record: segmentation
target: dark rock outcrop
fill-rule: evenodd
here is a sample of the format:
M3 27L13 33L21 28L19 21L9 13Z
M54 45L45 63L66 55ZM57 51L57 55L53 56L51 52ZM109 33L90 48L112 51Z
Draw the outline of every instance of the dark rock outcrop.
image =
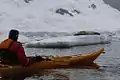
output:
M79 11L75 9L71 12L75 13L80 14L80 11Z
M91 4L91 7L94 9L96 9L96 5L95 4Z
M74 36L81 35L100 35L100 33L92 31L81 31L76 33L75 32Z
M62 8L60 8L56 10L56 14L57 13L62 15L67 14L71 16L72 16L74 15L67 10Z
M23 0L26 2L24 3L29 3L30 1L34 1L32 0Z

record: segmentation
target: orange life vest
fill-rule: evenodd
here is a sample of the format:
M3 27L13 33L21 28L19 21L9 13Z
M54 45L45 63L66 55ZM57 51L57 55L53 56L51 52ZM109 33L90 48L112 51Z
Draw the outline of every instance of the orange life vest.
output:
M1 43L0 46L0 57L2 61L2 62L7 64L8 63L18 63L18 61L16 53L9 51L9 49L14 42L12 39L7 39Z
M11 44L12 46L13 40L11 39L7 39L0 44L0 49L8 49L10 46Z

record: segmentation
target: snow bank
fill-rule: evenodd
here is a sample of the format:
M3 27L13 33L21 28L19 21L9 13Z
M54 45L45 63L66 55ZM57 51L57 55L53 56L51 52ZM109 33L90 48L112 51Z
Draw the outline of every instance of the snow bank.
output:
M28 32L26 31L32 32L41 31L56 32L54 31L61 32L73 32L81 30L116 30L120 25L120 12L113 8L103 2L103 0L33 0L26 4L24 0L0 0L0 20L1 32L2 30L6 31L10 30L12 28L17 29L23 32ZM56 13L56 10L62 8L66 10L69 14L65 14L63 15ZM74 16L72 16L68 15L71 14Z

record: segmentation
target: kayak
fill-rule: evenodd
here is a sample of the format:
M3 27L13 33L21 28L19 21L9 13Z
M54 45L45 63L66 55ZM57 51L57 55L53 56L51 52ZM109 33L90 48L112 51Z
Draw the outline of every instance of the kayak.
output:
M100 54L104 53L104 48L102 48L94 52L84 53L86 54L80 54L68 56L59 56L53 57L55 56L50 56L48 57L52 60L48 61L44 60L44 61L35 62L32 64L26 67L25 67L18 65L14 66L8 65L0 64L0 73L2 72L6 73L4 72L13 72L28 71L32 71L46 69L51 69L66 68L83 68L87 66L97 67L98 69L98 65L95 63L94 62L100 55Z

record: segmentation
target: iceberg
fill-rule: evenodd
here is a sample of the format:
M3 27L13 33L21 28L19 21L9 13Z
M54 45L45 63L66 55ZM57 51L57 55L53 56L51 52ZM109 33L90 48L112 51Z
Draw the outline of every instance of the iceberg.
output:
M42 48L40 47L45 48L66 48L75 46L88 45L97 44L110 43L112 39L111 36L107 35L99 34L101 35L73 35L69 36L57 37L45 39L38 41L34 41L30 42L25 45L27 48L32 48L33 47L38 48Z

